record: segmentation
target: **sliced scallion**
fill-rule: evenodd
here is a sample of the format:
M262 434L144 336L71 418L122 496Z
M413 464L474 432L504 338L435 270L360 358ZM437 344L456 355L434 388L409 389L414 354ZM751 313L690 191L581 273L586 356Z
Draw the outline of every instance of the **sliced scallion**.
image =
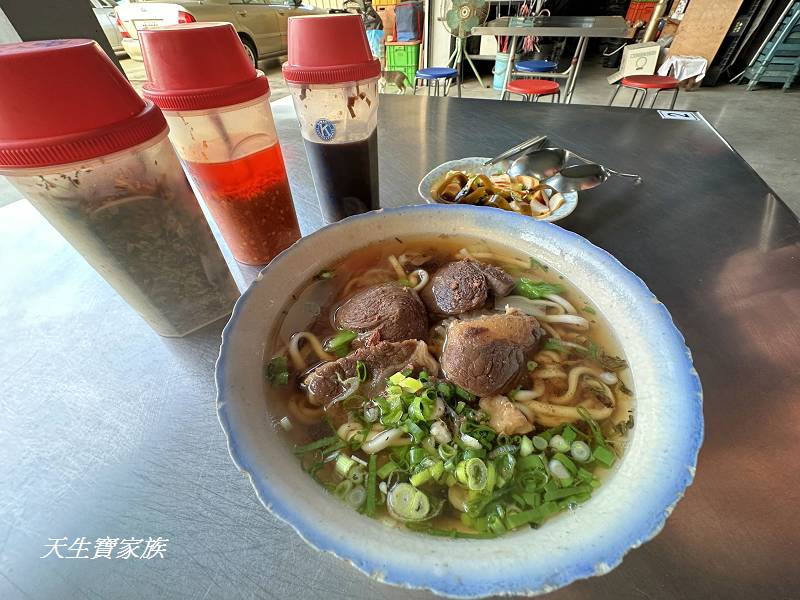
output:
M389 492L387 496L387 507L391 515L395 518L401 521L420 521L426 518L430 510L430 503L427 496L422 492L409 483L397 483Z
M557 434L550 439L549 443L550 447L557 452L565 452L569 450L570 446L568 442L561 435Z
M323 347L326 351L331 352L335 351L340 348L347 348L352 341L357 337L357 332L346 329L340 331L326 341Z
M591 459L592 453L591 449L587 443L577 440L572 442L570 449L570 453L575 461L583 463L588 461Z
M336 459L335 466L335 471L343 478L347 478L348 474L350 470L356 463L348 455L344 454L340 454Z
M356 361L356 372L359 382L365 382L368 377L368 371L366 365L361 361Z
M522 436L519 448L519 452L521 457L525 457L533 453L534 447L531 439L526 436Z
M546 449L548 445L547 439L537 435L538 436L533 436L531 440L534 447L537 451L542 451Z

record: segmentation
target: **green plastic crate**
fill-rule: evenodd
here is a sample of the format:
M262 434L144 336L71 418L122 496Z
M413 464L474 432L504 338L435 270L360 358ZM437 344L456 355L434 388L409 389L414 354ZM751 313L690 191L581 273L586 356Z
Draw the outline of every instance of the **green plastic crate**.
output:
M408 81L406 85L413 87L419 62L420 43L400 45L388 44L385 46L386 50L386 70L390 70L401 71L405 73Z

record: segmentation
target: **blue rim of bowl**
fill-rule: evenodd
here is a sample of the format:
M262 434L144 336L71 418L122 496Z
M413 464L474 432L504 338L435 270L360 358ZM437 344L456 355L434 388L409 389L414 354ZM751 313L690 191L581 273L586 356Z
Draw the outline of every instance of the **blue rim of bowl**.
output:
M663 324L671 335L671 340L661 340L662 347L671 347L670 355L682 374L681 396L695 399L693 418L695 429L680 448L682 460L675 460L685 468L670 480L668 499L651 519L639 527L631 528L628 536L606 546L602 561L579 559L568 568L552 574L546 579L523 572L513 579L497 580L487 576L470 583L454 577L446 578L430 573L423 564L416 569L392 565L391 560L382 560L345 544L341 539L324 533L317 528L313 518L304 517L272 492L265 478L250 466L248 458L240 449L228 416L228 403L220 396L225 382L223 374L226 366L226 345L247 300L264 273L283 260L289 252L313 242L312 234L302 238L281 253L262 270L235 304L229 321L223 329L220 353L215 366L216 399L218 418L227 440L228 451L236 467L247 475L261 503L274 515L292 527L303 540L317 550L327 552L347 562L372 579L388 584L408 589L424 589L446 597L461 598L478 598L496 595L534 596L551 592L578 580L608 573L619 565L627 553L655 537L663 528L667 518L693 481L698 457L704 436L701 384L683 335L677 328L667 308L660 302L654 303ZM541 220L543 225L558 230L556 234L570 240L585 252L592 254L629 281L641 296L637 300L651 302L656 298L643 281L611 254L577 234ZM429 204L377 210L397 214L417 212L421 210L450 210L443 205ZM499 213L488 207L462 206L459 210L482 212ZM348 217L345 221L371 219L371 213ZM503 213L503 218L518 219L524 216ZM327 225L319 230L337 227L338 223Z

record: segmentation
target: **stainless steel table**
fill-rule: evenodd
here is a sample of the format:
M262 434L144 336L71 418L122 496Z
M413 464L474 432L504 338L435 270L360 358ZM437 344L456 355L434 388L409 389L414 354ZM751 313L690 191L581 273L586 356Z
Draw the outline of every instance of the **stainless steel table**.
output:
M571 103L577 77L582 65L588 43L588 38L607 37L630 38L633 34L621 16L589 16L585 17L575 16L540 16L527 18L523 25L514 25L516 17L501 17L487 23L483 26L472 29L472 35L490 35L511 37L509 58L500 100L506 99L508 86L513 72L518 41L520 37L537 36L562 37L579 37L569 68L560 73L538 73L536 77L558 77L566 79L563 97L563 103Z
M25 202L0 209L0 380L0 599L327 599L428 598L428 594L383 587L332 556L317 554L259 504L247 480L232 466L215 413L213 373L222 322L181 340L159 339ZM419 202L415 189L423 173L444 160L478 154L492 155L536 132L547 132L553 141L622 170L642 173L645 183L638 187L614 180L583 195L577 211L561 224L608 250L640 275L669 309L692 350L705 392L706 441L700 456L696 480L657 538L630 553L608 576L581 581L551 596L558 599L789 599L800 595L798 500L800 413L800 225L784 204L705 121L662 120L656 111L436 98L382 96L380 118L382 204L390 206ZM49 538L105 538L169 538L164 559L42 559ZM274 109L303 230L308 233L322 223L292 108L282 100Z

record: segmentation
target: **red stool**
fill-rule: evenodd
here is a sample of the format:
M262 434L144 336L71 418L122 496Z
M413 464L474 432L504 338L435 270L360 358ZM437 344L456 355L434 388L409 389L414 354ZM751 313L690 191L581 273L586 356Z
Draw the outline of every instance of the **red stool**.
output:
M633 106L639 92L643 92L641 98L636 107L641 108L644 106L648 91L652 89L656 90L649 108L653 108L660 92L672 90L674 93L669 108L673 109L675 105L678 94L678 87L679 81L674 77L654 75L636 75L624 77L617 86L608 104L611 107L616 96L622 87L626 88L633 89L634 93L629 106Z
M552 96L552 102L560 101L560 85L556 82L551 80L535 79L520 79L509 82L503 95L504 100L507 93L511 93L523 96L523 101L538 101L539 96Z

